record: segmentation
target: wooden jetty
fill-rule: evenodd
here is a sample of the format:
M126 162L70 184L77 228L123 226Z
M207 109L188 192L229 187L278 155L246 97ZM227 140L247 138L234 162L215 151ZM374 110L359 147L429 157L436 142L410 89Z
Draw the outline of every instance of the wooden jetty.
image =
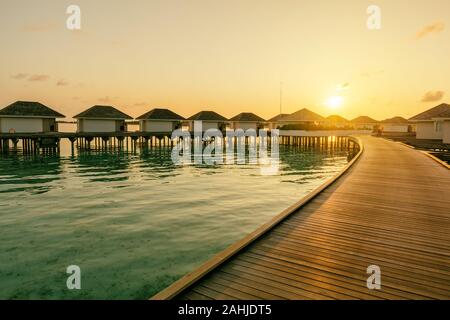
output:
M85 150L96 149L110 150L115 149L136 149L138 145L145 149L151 147L172 147L177 143L178 138L172 140L172 132L163 132L135 131L133 132L123 131L117 132L107 132L103 133L99 132L74 132L76 133L64 132L32 133L0 133L0 151L7 152L11 147L16 151L20 145L24 154L38 153L42 150L54 153L58 152L60 147L60 141L67 138L71 144L72 154L76 148ZM329 149L342 148L350 149L351 152L355 152L355 144L345 136L325 136L321 133L316 136L293 136L289 134L281 135L277 138L280 144L313 148ZM244 138L246 146L249 142L249 136L241 137L233 136L233 140ZM269 130L263 139L271 139L271 134ZM193 132L188 133L193 142L195 136ZM227 132L222 132L223 136L227 139Z
M283 212L240 241L234 244L156 295L151 299L370 299L450 299L450 171L437 162L418 151L401 144L380 138L366 136L359 139L363 146L345 170L301 201ZM367 288L367 267L375 264L381 268L381 290Z
M86 132L80 133L53 132L49 133L0 133L0 150L8 150L11 145L16 150L20 141L24 153L35 153L42 149L59 149L60 139L69 139L73 153L75 146L82 149L90 149L91 147L103 149L120 148L125 148L130 144L131 148L135 148L138 143L142 146L147 147L155 145L158 146L172 146L173 142L171 139L171 132L161 132L155 133L134 131L136 132L111 132L101 133L97 132L93 133Z

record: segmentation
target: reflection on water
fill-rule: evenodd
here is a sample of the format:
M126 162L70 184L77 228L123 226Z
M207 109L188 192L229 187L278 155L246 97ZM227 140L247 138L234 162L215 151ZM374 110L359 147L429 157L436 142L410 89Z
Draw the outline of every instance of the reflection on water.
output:
M64 149L71 146L62 146L62 156L26 157L12 154L0 157L0 298L23 298L140 299L147 298L193 269L219 251L241 238L312 190L347 164L346 153L342 151L327 151L301 150L297 147L280 147L280 172L275 176L261 176L258 165L191 166L174 166L171 161L170 150L162 148L150 149L147 153L107 152L81 152L74 157L64 153ZM69 291L66 287L66 268L70 265L79 265L82 271L82 290Z

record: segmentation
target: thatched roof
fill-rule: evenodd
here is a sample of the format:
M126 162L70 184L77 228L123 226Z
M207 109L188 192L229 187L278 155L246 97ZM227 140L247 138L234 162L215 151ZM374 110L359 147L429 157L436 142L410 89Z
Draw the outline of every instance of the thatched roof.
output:
M376 120L367 116L360 116L351 120L352 123L360 123L365 124L372 123L376 123L380 122Z
M111 106L105 106L97 105L90 108L75 116L73 117L76 119L80 118L93 119L123 120L128 119L133 119L132 117L126 114Z
M444 103L437 106L427 110L412 117L408 120L415 121L431 120L434 118L441 118L450 117L450 105L445 103Z
M311 111L305 108L298 110L298 111L280 119L278 120L281 121L323 121L324 119L323 117L318 114Z
M211 121L227 121L227 119L219 114L213 111L201 111L188 118L188 120L192 120Z
M38 102L18 101L0 110L0 116L21 117L31 117L54 118L65 118L65 116L58 112L57 112L50 108Z
M331 115L326 118L327 121L336 122L348 122L350 121L341 116L337 115Z
M408 120L402 117L398 116L391 118L380 121L383 123L400 124L408 124L409 122Z
M135 119L140 120L169 120L174 121L181 120L185 120L185 118L179 115L168 109L162 108L155 108L144 114Z
M280 113L282 114L278 114L278 115L273 117L266 121L271 122L275 122L289 115L290 114L286 114Z
M438 118L450 118L450 110L448 110L446 111L442 113L441 113L439 117L435 117Z
M253 113L241 113L229 119L229 121L242 122L264 122L266 121L262 118L258 116Z

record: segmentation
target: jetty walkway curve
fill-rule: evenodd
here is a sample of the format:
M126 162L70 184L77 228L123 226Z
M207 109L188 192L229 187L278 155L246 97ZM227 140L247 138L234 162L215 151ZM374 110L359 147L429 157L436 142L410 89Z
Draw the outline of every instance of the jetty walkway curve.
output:
M372 136L360 136L364 149L354 164L333 183L254 240L235 245L232 250L227 249L156 295L151 299L450 299L450 170L418 151L401 144ZM367 284L368 275L367 268L374 265L380 268L381 289L368 289Z

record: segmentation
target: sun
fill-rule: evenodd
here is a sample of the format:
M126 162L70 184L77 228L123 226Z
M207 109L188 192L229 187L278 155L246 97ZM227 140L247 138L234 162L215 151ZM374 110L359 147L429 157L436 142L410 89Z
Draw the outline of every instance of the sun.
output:
M343 102L343 97L341 96L339 96L335 95L337 96L332 96L327 99L325 103L329 108L333 109L337 109L342 106Z

